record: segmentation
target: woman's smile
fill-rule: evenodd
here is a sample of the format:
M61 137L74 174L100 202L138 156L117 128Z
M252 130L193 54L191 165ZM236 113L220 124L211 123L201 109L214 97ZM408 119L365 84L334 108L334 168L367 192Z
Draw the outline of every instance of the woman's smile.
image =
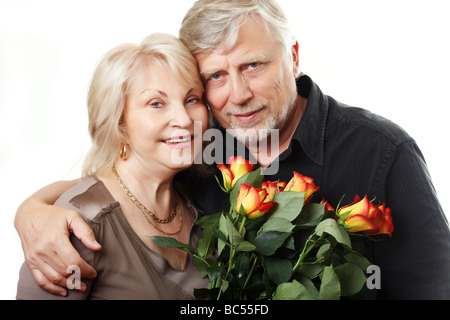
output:
M181 136L171 137L170 139L164 140L163 141L165 144L171 148L179 149L183 149L191 147L193 142L193 135L187 135L185 136Z

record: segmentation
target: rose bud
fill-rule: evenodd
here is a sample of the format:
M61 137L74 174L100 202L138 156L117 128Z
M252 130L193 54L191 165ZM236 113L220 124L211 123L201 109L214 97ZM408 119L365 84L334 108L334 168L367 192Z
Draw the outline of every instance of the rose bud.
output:
M384 204L380 204L378 207L374 205L368 200L367 195L361 200L359 196L356 196L351 204L343 207L338 210L338 214L342 219L344 225L348 227L348 232L357 232L362 231L369 235L384 234L391 236L393 229L391 213L390 208L385 208Z
M265 201L268 194L265 189L259 189L247 184L241 184L237 199L236 208L235 208L238 213L254 219L262 216L268 212L276 202L272 201Z
M224 164L217 164L218 169L222 172L224 189L228 192L232 190L237 180L246 174L251 172L255 165L249 161L240 156L229 157L229 166L225 166Z
M293 172L294 174L293 178L289 181L284 191L288 191L305 192L304 197L304 201L305 203L310 200L314 192L318 191L319 187L315 185L313 179L309 177L305 176L302 175L296 172Z

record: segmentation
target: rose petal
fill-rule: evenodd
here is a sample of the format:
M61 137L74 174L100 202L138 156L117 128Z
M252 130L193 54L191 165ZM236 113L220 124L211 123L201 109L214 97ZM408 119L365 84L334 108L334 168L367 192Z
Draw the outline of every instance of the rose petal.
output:
M362 200L358 200L360 199L358 195L356 195L352 204L339 208L338 215L340 215L350 211L350 214L346 217L348 218L353 216L356 215L368 216L370 204L366 195Z
M368 219L366 216L357 214L350 217L345 220L345 225L349 227L352 227L347 231L352 232L357 232L361 231L372 232L376 232L378 231L378 227L374 224L372 220Z

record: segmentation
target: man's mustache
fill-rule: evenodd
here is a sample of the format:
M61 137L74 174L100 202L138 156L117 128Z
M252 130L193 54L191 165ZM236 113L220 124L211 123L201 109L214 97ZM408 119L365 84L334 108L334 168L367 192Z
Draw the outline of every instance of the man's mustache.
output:
M226 113L227 115L231 116L244 114L251 113L262 110L268 107L267 104L257 103L259 104L252 103L248 103L248 104L237 106L231 107L231 109L227 110Z

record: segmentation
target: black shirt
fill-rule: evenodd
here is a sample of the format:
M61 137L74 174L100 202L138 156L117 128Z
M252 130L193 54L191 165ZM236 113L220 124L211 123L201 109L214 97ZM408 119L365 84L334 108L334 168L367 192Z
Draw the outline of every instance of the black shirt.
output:
M293 170L310 177L320 189L311 200L319 202L324 197L334 208L345 194L342 205L351 203L356 195L384 202L391 208L394 228L391 239L385 235L380 235L382 241L367 241L365 254L372 263L380 267L381 275L381 288L377 293L377 297L383 299L450 299L450 233L448 223L436 195L424 158L415 142L402 128L388 120L364 109L347 106L322 93L318 86L307 76L303 75L297 79L297 93L308 99L305 111L288 148L279 157L279 168L276 174L264 178L272 181L280 179L287 182L291 179ZM196 201L201 210L207 213L213 213L229 208L228 197L219 188L213 177L208 183L203 181L194 186ZM228 145L224 157L224 161L235 152Z

